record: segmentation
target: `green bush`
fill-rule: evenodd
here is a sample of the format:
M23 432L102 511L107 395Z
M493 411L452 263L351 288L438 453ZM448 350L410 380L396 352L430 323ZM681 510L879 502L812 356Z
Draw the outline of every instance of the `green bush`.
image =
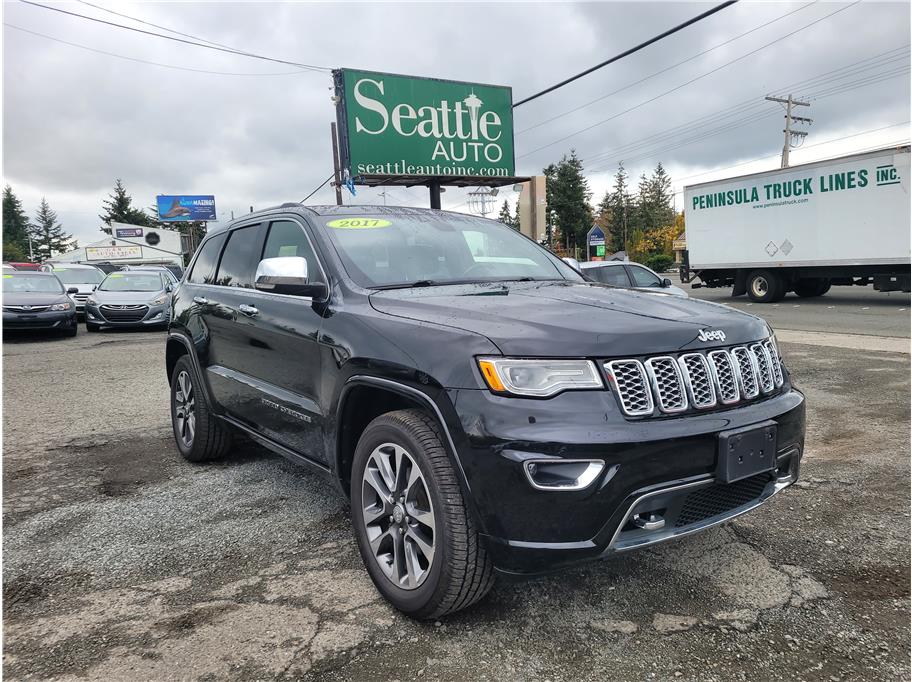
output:
M657 273L663 273L671 268L674 262L674 258L664 254L649 254L642 258L642 264L651 269Z

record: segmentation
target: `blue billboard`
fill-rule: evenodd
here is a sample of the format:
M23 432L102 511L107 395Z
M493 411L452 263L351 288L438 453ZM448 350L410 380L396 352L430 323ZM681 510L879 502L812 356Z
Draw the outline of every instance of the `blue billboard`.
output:
M217 221L214 195L157 195L157 207L159 219L166 222L189 221Z

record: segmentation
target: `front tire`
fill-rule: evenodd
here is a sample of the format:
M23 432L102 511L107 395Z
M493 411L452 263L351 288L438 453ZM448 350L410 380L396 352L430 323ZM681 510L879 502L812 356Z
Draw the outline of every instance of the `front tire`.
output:
M754 302L763 303L775 302L781 300L785 295L785 284L783 280L777 273L767 270L755 270L748 274L746 285L749 298Z
M197 377L189 357L185 355L178 359L172 372L171 387L171 412L173 431L178 449L184 458L193 462L201 462L219 459L227 454L231 446L231 433L228 427L219 421L210 411L200 391Z
M463 498L460 486L435 421L420 410L401 410L382 415L371 422L360 437L354 456L351 484L352 519L362 559L376 587L391 604L407 615L419 619L431 619L466 608L484 597L494 583L493 567Z
M100 331L100 326L92 323L88 321L86 321L86 328L87 332L95 333Z

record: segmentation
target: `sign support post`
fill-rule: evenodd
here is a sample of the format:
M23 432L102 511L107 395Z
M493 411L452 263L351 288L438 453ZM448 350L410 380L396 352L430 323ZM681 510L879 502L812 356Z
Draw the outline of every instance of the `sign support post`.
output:
M435 209L441 209L441 186L439 182L432 182L428 184L430 195L430 208Z
M342 199L341 184L340 163L338 147L338 142L336 122L331 122L331 133L334 168L334 184L336 203L339 206L343 205Z

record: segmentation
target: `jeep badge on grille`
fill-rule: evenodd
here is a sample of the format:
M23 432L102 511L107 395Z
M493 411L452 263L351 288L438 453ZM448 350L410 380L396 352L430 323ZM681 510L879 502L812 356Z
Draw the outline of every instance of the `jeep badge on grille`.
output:
M697 339L704 342L715 340L724 342L726 337L724 331L720 330L706 330L704 329L699 331Z

